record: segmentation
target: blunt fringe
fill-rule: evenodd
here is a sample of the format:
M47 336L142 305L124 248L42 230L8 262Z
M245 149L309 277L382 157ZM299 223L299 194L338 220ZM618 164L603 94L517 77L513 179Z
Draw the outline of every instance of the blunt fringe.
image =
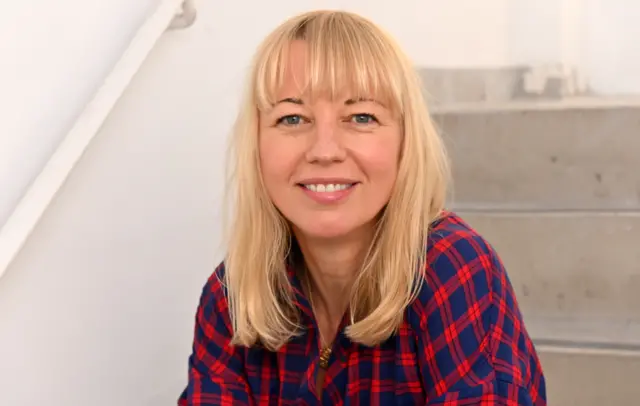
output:
M304 40L308 45L307 83L302 84L309 94L335 95L346 89L363 96L372 95L385 100L401 116L404 134L397 179L389 201L381 216L376 234L354 285L351 300L351 323L345 332L351 340L369 346L377 345L390 337L400 326L405 309L414 299L424 280L425 250L429 225L443 212L449 180L449 165L443 144L430 118L422 92L421 83L412 63L391 37L380 28L363 17L344 11L314 11L295 16L276 28L260 45L254 57L241 107L233 131L229 152L226 239L228 243L224 277L233 329L232 345L252 346L259 343L274 352L302 330L286 268L292 237L288 223L269 199L260 172L258 142L259 112L272 106L277 92L284 80L288 49L293 40Z

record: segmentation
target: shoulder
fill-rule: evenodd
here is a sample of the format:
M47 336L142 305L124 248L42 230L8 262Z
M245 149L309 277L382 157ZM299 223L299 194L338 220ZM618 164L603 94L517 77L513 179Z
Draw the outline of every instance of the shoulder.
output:
M447 211L442 217L433 224L429 232L426 253L427 266L425 270L425 277L439 283L446 282L456 277L462 281L464 275L472 271L487 270L491 269L497 259L497 255L490 243L460 217L456 214Z
M206 304L222 302L226 302L227 293L224 281L225 275L225 267L224 262L221 262L208 278L201 292L201 304L206 303Z
M412 326L424 331L429 323L446 328L450 325L460 325L462 318L469 324L474 324L478 332L487 331L491 323L489 311L495 299L496 288L506 275L497 253L487 241L458 215L448 212L433 224L429 232L424 272L424 281L416 299L410 306ZM439 324L433 321L440 317Z
M230 336L232 330L227 297L227 292L224 281L225 273L225 269L224 262L221 262L207 280L201 292L197 315L198 321L200 325L215 329L219 333L224 333Z
M407 311L407 323L416 335L422 363L428 367L423 369L429 384L436 383L444 376L448 377L450 386L437 388L439 395L449 391L479 389L478 382L493 379L500 383L513 384L530 392L532 399L539 403L544 401L544 377L533 343L526 329L510 282L501 260L491 245L470 226L454 213L446 213L431 229L427 248L423 283L416 298Z

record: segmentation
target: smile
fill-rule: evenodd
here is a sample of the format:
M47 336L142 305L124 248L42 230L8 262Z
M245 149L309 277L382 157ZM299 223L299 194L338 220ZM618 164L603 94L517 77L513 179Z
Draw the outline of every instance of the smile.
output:
M345 190L353 186L353 183L347 183L345 184L302 184L303 187L313 192L326 193L341 191Z
M298 185L307 197L319 204L326 205L331 205L339 203L346 200L347 198L354 190L359 183L335 182L329 183L299 183Z

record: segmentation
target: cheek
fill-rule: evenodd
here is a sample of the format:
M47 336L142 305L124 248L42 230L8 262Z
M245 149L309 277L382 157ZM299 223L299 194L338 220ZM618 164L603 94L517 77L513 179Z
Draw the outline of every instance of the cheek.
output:
M262 174L263 180L270 194L275 193L274 189L280 185L287 184L295 167L296 159L294 151L286 146L272 139L266 141L262 138L259 144L260 167Z
M259 147L259 151L260 161L259 159L261 173L265 184L268 188L279 175L282 170L277 163L282 161L274 157L275 150L266 143L261 141Z
M392 184L395 180L399 164L400 146L399 136L391 136L389 137L384 137L359 149L356 153L362 166L364 171L369 175L371 181L375 183L383 182Z

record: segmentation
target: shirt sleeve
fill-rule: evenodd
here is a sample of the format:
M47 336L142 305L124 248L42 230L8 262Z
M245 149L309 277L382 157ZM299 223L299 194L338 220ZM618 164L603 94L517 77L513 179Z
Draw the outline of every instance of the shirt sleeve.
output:
M188 384L178 400L178 406L235 406L252 405L249 387L243 372L243 360L240 348L229 345L232 335L232 329L228 312L228 304L221 279L223 273L221 265L210 278L203 290L196 315L193 348L189 360Z
M451 406L474 405L512 405L541 406L546 405L545 381L537 354L525 327L512 287L501 261L490 245L471 229L461 229L437 235L428 249L425 283L416 301L413 324L417 337L418 361L428 406L443 405Z

